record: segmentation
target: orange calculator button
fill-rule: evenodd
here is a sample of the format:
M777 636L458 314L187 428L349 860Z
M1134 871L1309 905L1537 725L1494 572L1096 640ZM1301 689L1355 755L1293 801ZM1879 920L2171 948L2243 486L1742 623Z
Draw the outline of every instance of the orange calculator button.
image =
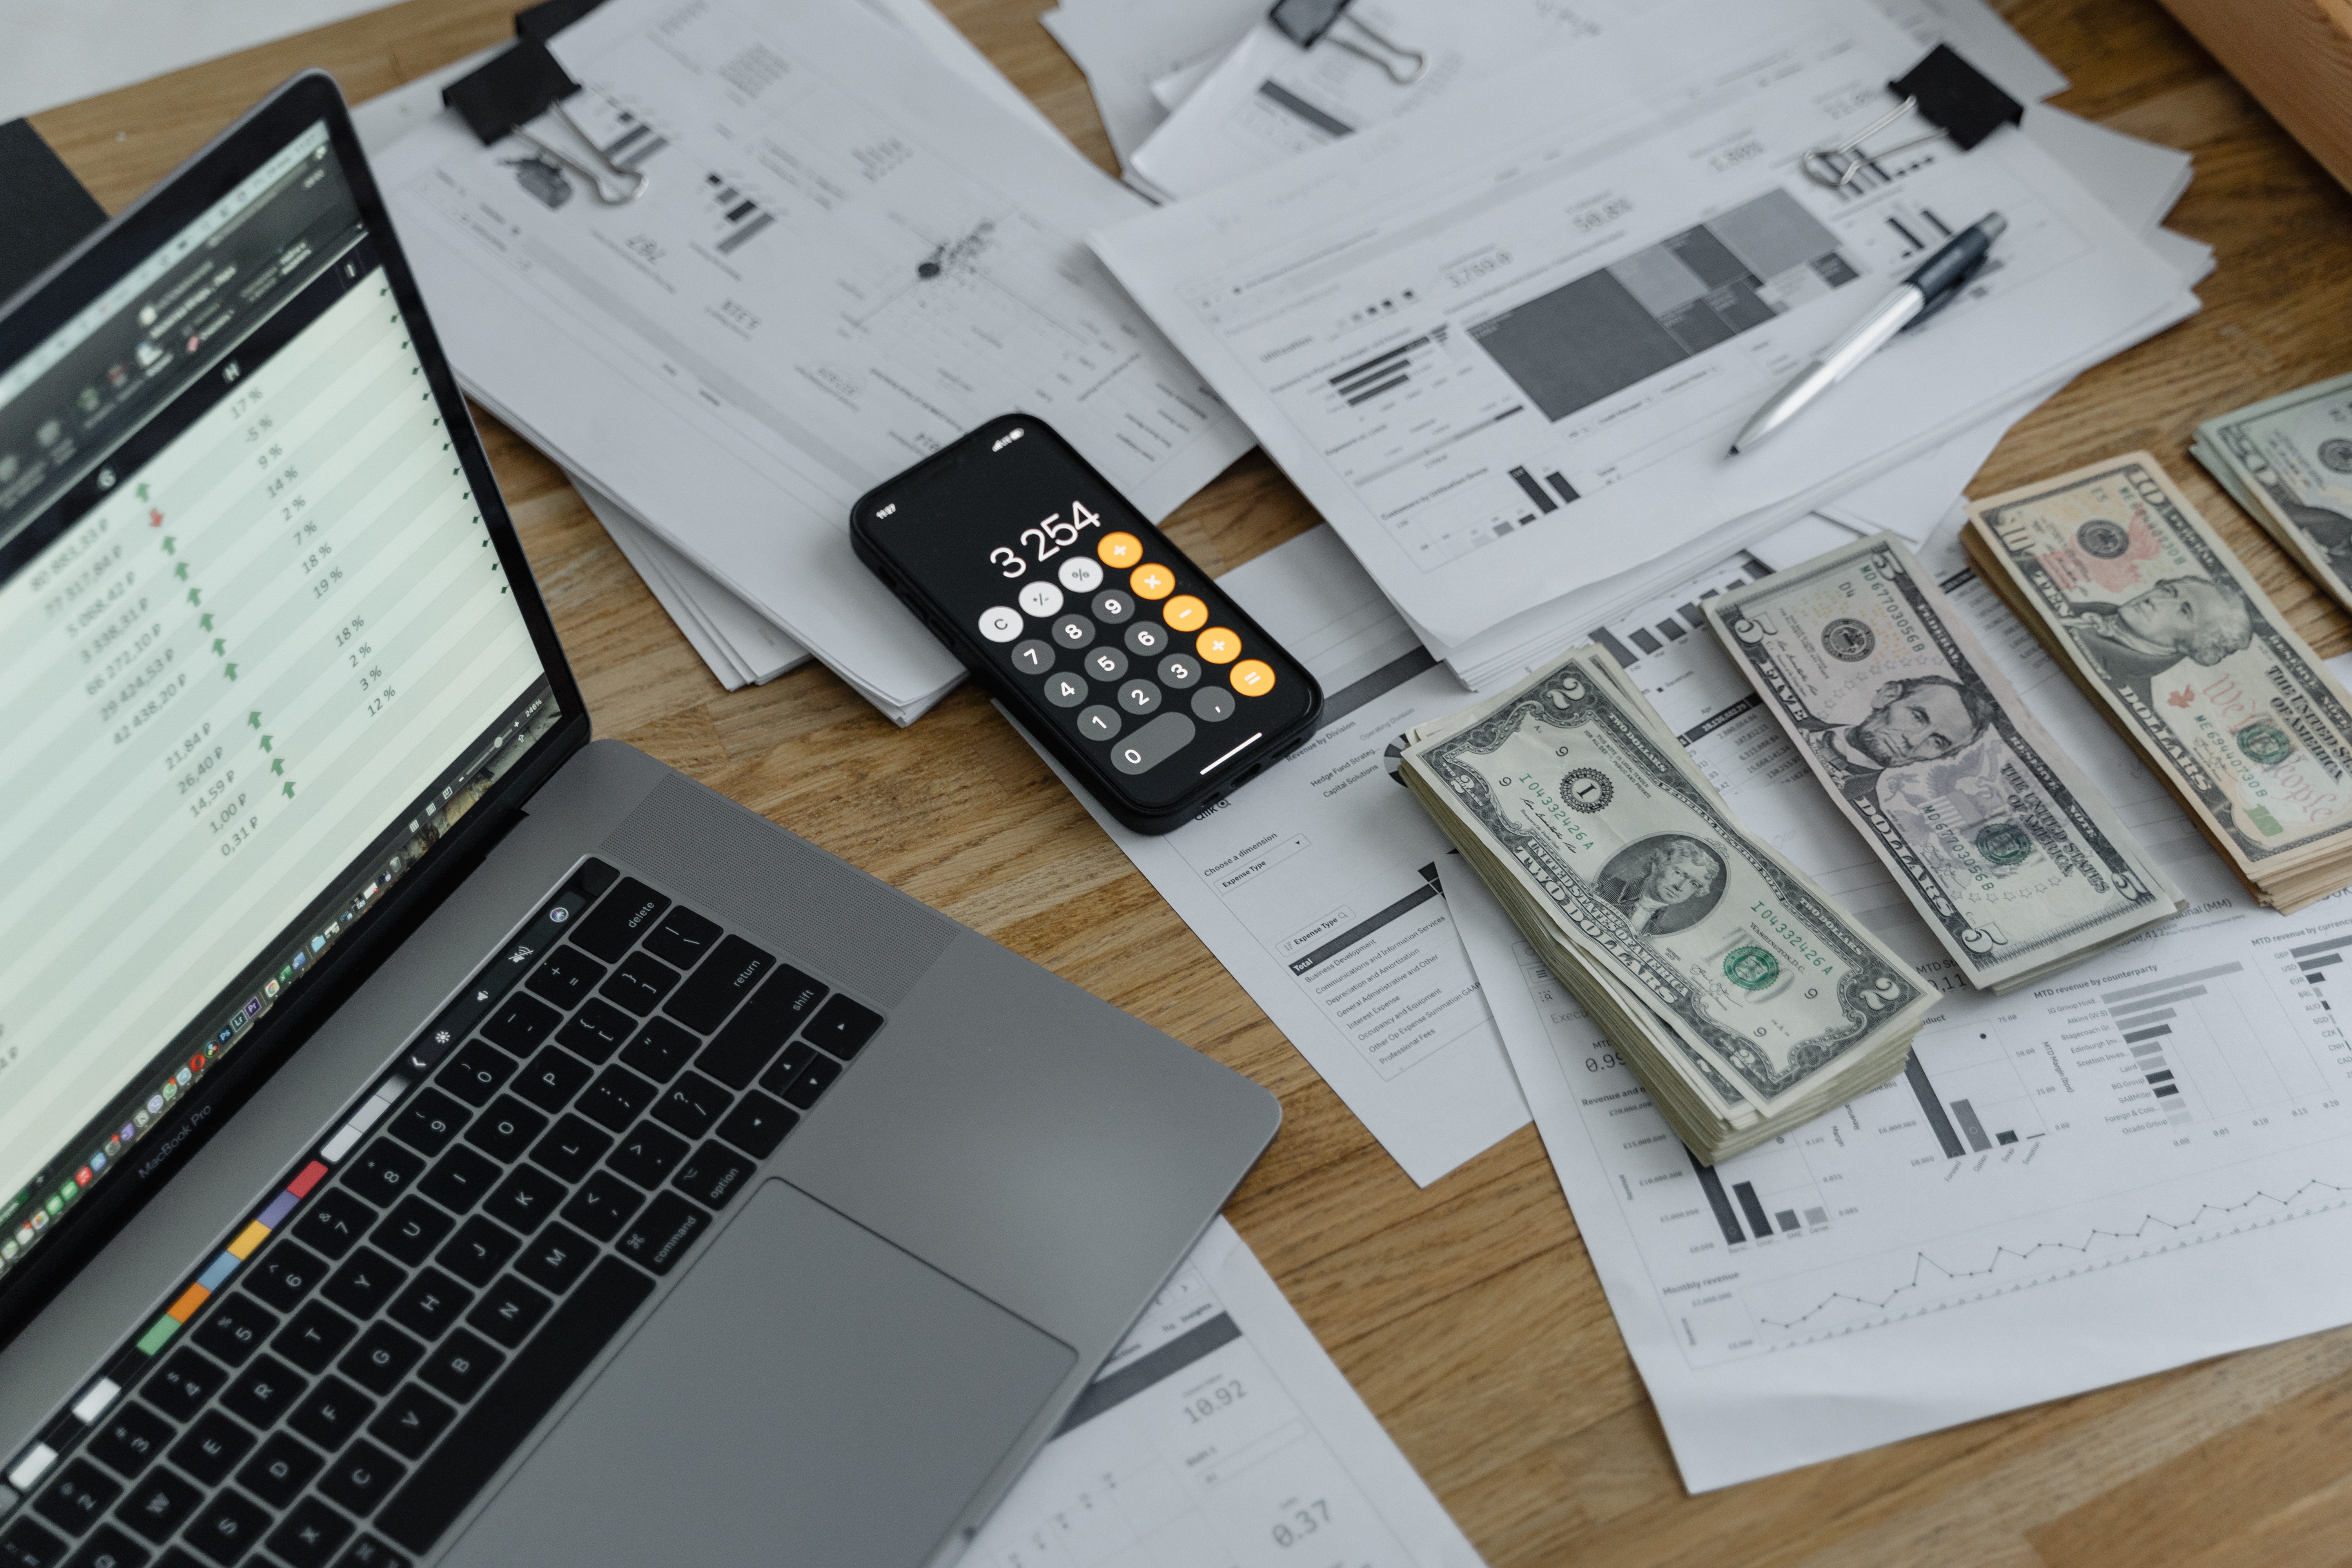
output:
M1143 559L1143 547L1139 540L1130 533L1119 531L1105 535L1098 543L1097 552L1103 563L1115 568L1133 567Z
M1179 595L1168 601L1161 612L1163 620L1173 631L1189 632L1197 630L1206 623L1208 612L1205 603L1192 595Z
M1130 591L1142 600L1156 601L1168 597L1176 586L1173 571L1159 563L1150 563L1138 568L1129 575Z
M1201 633L1196 642L1196 651L1204 661L1219 665L1230 663L1237 658L1241 650L1241 639L1235 632L1223 627L1212 627Z
M1235 664L1228 678L1234 690L1243 696L1256 697L1269 692L1275 685L1275 671L1262 660L1247 659Z

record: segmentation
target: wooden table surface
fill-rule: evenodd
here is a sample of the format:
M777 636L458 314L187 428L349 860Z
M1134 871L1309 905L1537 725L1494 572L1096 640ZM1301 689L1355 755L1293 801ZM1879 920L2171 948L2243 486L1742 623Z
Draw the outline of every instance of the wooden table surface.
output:
M552 465L478 412L503 487L601 735L629 742L1253 1078L1281 1096L1285 1126L1227 1211L1326 1347L1490 1563L1858 1563L2224 1564L2352 1561L2352 1328L2249 1352L1697 1498L1687 1497L1536 1132L1528 1127L1424 1191L1416 1188L986 701L968 687L903 731L814 665L760 689L723 692ZM2323 656L2352 645L2347 625L2185 454L2199 419L2352 368L2352 201L2150 0L2018 0L2005 13L2075 84L2054 102L2111 127L2194 153L2197 177L2168 222L2219 250L2201 315L2078 379L2004 440L1971 489L1986 494L2132 447L2152 448L2250 562ZM509 36L514 0L411 0L385 10L37 116L34 124L111 211L121 206L287 75L324 65L356 101ZM1034 20L1044 0L944 0L948 15L1098 164L1117 168L1081 75ZM1297 491L1254 452L1176 513L1170 531L1211 572L1222 572L1313 525Z

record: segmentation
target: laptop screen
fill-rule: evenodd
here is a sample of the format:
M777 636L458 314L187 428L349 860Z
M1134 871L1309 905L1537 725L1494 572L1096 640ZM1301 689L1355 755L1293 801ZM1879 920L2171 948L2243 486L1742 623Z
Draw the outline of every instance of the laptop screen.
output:
M558 718L552 688L323 119L288 142L201 214L119 271L88 304L0 373L0 1268L21 1267L45 1228L108 1178L175 1141L173 1111L200 1077L251 1038Z

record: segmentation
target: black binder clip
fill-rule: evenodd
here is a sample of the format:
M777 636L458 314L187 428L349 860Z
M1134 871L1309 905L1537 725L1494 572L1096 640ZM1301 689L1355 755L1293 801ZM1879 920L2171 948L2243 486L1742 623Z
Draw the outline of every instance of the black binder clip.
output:
M1327 38L1335 46L1379 65L1398 86L1412 86L1425 74L1430 61L1427 53L1390 38L1349 9L1353 0L1276 0L1268 19L1303 50Z
M1886 84L1902 100L1896 107L1841 143L1808 151L1801 161L1805 173L1817 183L1842 190L1880 160L1947 136L1962 151L1972 150L2002 124L2020 124L2023 107L1947 45L1938 44L1907 74ZM1925 135L1873 152L1861 144L1914 111L1936 128Z
M540 155L584 180L603 205L625 205L642 195L649 184L649 174L617 159L611 149L601 146L571 113L564 100L583 90L546 47L543 36L526 36L510 49L445 90L444 104L456 108L486 147L511 133L537 151ZM529 129L528 124L552 109L604 173ZM617 194L606 185L607 174L618 183ZM560 184L562 177L551 169L546 174Z

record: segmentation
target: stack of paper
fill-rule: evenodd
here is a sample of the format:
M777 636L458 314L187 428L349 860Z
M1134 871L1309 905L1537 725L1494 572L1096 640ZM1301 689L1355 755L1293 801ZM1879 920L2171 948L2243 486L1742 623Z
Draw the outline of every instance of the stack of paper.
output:
M1038 18L1086 75L1102 122L1123 168L1130 170L1132 155L1182 99L1265 14L1262 0L1070 0Z

